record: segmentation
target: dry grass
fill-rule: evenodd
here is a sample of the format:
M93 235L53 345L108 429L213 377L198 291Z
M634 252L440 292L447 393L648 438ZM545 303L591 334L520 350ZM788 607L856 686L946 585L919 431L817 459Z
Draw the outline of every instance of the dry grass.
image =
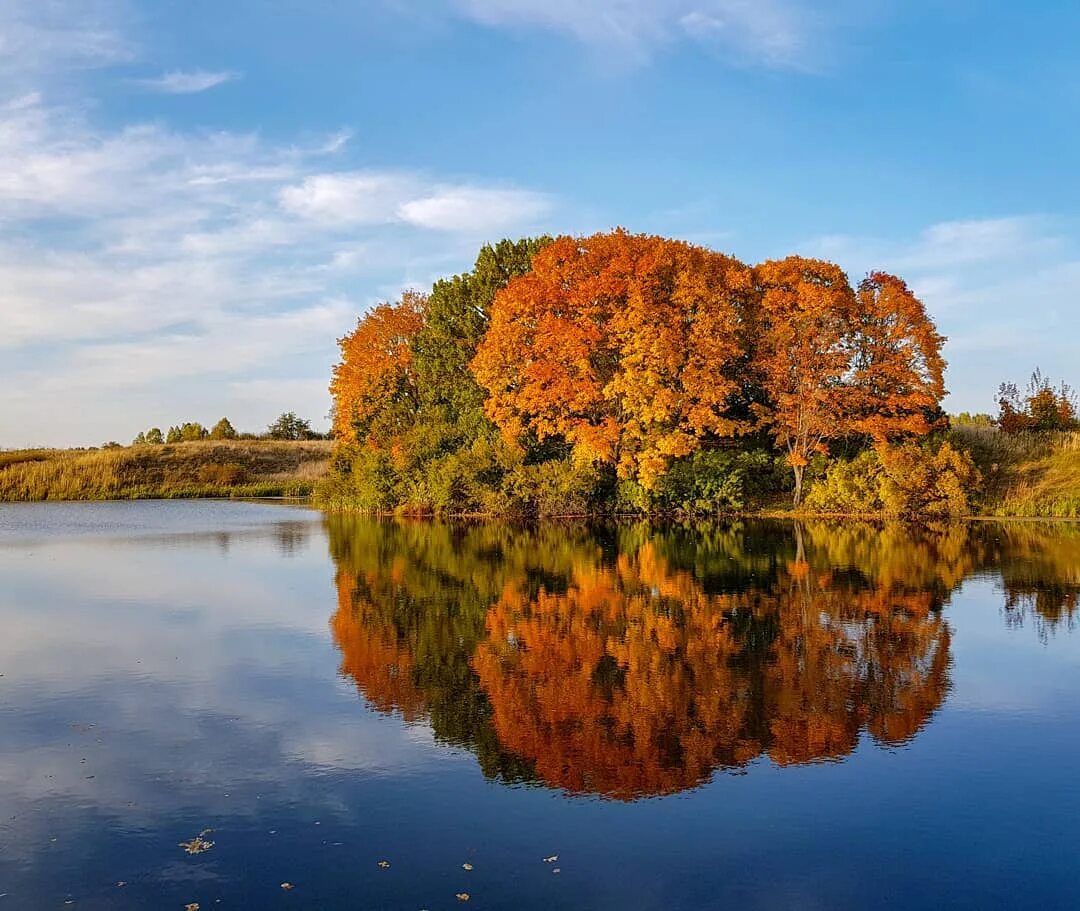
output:
M0 453L0 501L79 500L261 496L309 496L328 471L331 443L324 441L296 442L258 441L205 441L162 446L138 446L109 450L40 450Z
M1073 518L1080 517L1080 432L1037 433L1009 435L992 428L963 427L953 431L960 443L970 450L987 483L981 511L987 515Z

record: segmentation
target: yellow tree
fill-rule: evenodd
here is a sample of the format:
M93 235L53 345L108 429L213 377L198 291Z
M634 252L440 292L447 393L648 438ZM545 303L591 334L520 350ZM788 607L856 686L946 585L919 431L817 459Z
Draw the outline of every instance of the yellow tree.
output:
M614 465L622 478L634 478L650 489L672 459L690 454L709 436L728 436L744 428L731 414L730 404L741 388L734 368L744 349L752 287L750 270L733 258L682 242L618 231L579 239L562 237L535 254L532 271L513 280L494 299L490 326L471 365L475 377L488 392L487 413L506 435L516 439L530 431L539 439L562 438L571 444L577 459Z

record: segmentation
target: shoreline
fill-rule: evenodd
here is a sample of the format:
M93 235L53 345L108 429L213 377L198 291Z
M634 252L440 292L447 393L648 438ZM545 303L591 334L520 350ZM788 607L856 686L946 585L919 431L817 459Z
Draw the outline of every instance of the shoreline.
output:
M554 513L550 514L461 512L449 513L397 511L375 511L320 505L315 494L226 494L217 491L204 494L167 496L151 494L100 498L45 498L33 500L0 500L0 506L41 504L167 502L183 501L228 503L233 502L274 503L307 507L328 515L350 515L381 519L400 519L416 521L518 522L567 521L643 521L658 522L762 520L789 521L825 521L915 525L988 522L1080 524L1080 517L1025 515L997 515L989 513L950 516L904 517L872 513L813 512L771 509L705 513L690 513L673 511L629 512Z

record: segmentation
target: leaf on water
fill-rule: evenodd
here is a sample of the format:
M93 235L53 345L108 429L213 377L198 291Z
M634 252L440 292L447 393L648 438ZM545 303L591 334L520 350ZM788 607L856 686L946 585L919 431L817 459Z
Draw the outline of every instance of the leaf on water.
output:
M456 894L457 900L461 902L467 902L471 899L469 893L462 892Z
M391 865L389 861L383 860L378 861L378 866L382 869L388 869Z
M183 848L188 855L197 855L209 850L214 846L214 842L206 839L204 836L212 830L207 829L189 841L179 843L179 847Z
M552 870L553 875L554 874L560 874L562 869L557 867Z
M281 885L281 889L285 891L290 891L294 889L294 884L287 882L282 882Z
M188 903L185 907L185 911L199 911L200 907L199 903L194 902L192 903Z
M551 855L543 859L543 862L548 863L553 863L558 861L558 855Z
M467 863L463 863L462 868L466 871L472 871L474 866L470 863L466 862Z

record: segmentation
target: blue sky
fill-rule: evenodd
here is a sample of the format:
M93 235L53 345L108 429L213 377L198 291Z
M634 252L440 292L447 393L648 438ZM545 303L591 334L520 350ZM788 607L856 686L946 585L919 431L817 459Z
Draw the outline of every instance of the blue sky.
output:
M481 242L533 232L590 232L618 225L695 240L753 262L794 252L832 258L856 277L875 267L907 277L948 336L950 409L990 410L999 380L1024 380L1033 367L1080 384L1075 352L1080 324L1080 180L1080 9L1073 2L930 0L176 0L5 0L0 13L0 447L127 440L144 427L228 416L243 429L260 429L282 410L295 410L323 426L336 339L374 302L470 265Z

